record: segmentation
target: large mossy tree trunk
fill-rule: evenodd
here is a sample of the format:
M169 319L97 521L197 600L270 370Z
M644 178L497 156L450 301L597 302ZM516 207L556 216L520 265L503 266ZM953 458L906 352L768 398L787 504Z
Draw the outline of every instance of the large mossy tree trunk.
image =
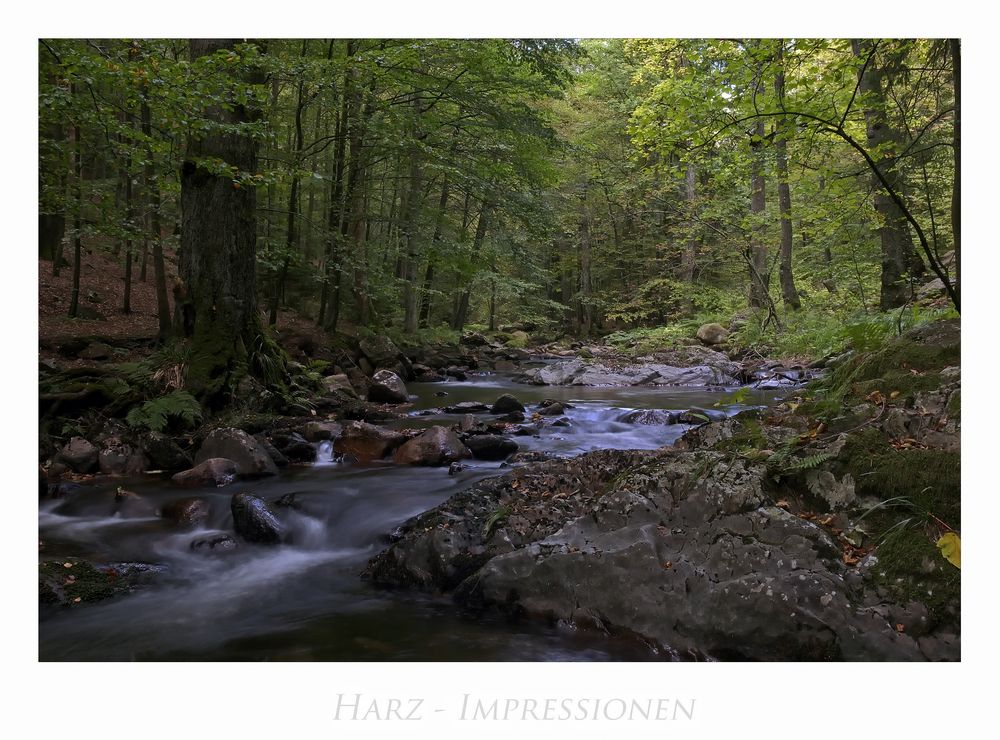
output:
M900 207L886 190L878 176L873 174L874 204L880 223L878 230L881 243L882 259L880 309L887 310L901 306L909 301L912 295L910 276L921 271L906 218ZM866 123L866 136L870 151L874 153L879 168L888 183L899 192L903 184L895 158L902 145L900 133L891 125L888 114L888 104L883 84L886 72L876 58L877 42L869 39L852 39L853 54L864 61L864 65L859 71L858 91L864 96L864 115Z
M258 120L259 112L237 102L225 109L214 105L205 111L205 117L214 124L202 136L190 138L181 173L182 230L180 272L184 286L185 330L191 341L186 383L188 389L211 407L220 407L250 369L250 353L259 352L268 344L262 330L256 294L256 189L243 181L257 172L257 142L239 126ZM192 60L236 47L236 40L193 39L189 42ZM205 162L222 160L238 174L207 168Z

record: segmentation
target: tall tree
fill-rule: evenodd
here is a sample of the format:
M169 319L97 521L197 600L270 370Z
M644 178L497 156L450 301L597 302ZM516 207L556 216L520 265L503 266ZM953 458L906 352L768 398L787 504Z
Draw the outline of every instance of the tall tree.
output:
M787 141L789 134L788 119L779 116L774 137L781 234L779 276L784 306L797 311L802 305L795 285L792 268L793 235L791 211L791 199L787 161ZM776 50L774 87L779 110L784 110L785 90L784 55L784 40L779 40Z
M208 126L203 132L191 135L181 170L181 199L182 217L180 274L184 284L191 345L186 381L187 388L210 404L224 403L224 397L250 369L252 353L260 352L263 338L257 307L256 282L256 191L253 183L257 168L257 142L246 127L259 119L259 111L248 101L233 95L208 107L204 114ZM189 46L193 64L202 58L229 59L231 64L241 61L236 39L192 39ZM250 69L233 83L263 83L263 73Z

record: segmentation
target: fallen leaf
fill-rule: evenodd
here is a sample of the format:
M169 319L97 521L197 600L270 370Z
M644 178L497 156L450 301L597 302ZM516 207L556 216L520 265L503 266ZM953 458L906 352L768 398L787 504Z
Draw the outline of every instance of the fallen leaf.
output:
M939 538L936 544L943 557L955 566L960 569L960 550L961 546L960 542L960 538L955 532L947 532Z

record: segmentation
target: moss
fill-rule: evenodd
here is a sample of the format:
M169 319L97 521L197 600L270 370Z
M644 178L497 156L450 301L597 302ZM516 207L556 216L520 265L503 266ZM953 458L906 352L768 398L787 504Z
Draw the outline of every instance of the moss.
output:
M955 390L948 401L947 410L949 417L957 421L961 420L961 390Z
M905 498L921 511L930 513L956 528L960 526L960 453L931 449L911 449L897 450L891 447L889 439L877 429L868 428L850 436L842 454L856 483L858 493L882 500L899 497Z
M875 570L877 580L903 603L916 600L926 606L934 623L954 620L959 615L961 599L961 572L945 560L925 532L917 527L900 530L884 541L876 551L879 563Z

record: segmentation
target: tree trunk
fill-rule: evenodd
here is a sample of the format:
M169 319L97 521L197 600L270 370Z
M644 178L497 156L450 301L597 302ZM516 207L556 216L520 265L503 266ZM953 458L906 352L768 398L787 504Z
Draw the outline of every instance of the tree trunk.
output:
M421 297L420 318L419 326L425 328L429 325L431 310L431 293L434 274L435 262L438 256L438 248L443 235L443 229L450 192L450 183L447 174L444 174L434 232L432 238L432 249L428 257Z
M142 130L147 142L145 173L145 181L149 202L149 216L151 235L155 291L157 300L158 336L161 342L169 338L171 331L170 309L167 295L166 278L162 239L162 228L160 218L160 195L159 184L155 174L154 155L152 144L151 114L146 95L144 94L141 105L141 120Z
M301 153L304 141L302 115L305 107L304 92L304 81L300 80L298 84L294 120L294 134L292 166L293 170L291 179L287 218L285 250L278 273L275 277L270 302L268 324L273 327L276 323L279 305L284 292L284 288L292 255L298 249L299 239L299 202L300 180L299 174ZM303 40L301 57L306 57L307 41Z
M763 119L757 119L751 141L751 206L750 210L752 219L749 267L750 288L749 303L750 308L761 308L769 306L769 278L767 261L768 257L766 244L764 240L765 225L763 220L766 202L763 153L764 139L764 126Z
M492 209L492 205L488 198L483 202L479 215L473 243L472 254L477 255L482 255L482 249L489 226L489 222ZM458 303L455 317L452 327L455 331L461 332L467 320L471 295L471 284L467 284L462 291Z
M125 183L124 191L126 228L125 249L125 262L123 300L122 313L128 316L131 312L131 295L133 264L133 223L134 219L133 188L131 169L132 158L130 153L126 158L124 167Z
M787 153L787 139L790 132L785 118L779 118L774 138L777 171L781 237L779 277L783 300L786 309L798 310L802 305L794 282L792 266L793 233L792 229L790 188L788 180ZM783 40L778 45L776 64L776 72L774 84L776 95L780 109L784 109L785 81L783 66Z
M409 184L406 208L403 221L406 255L403 280L404 331L408 334L414 334L418 327L418 307L417 268L419 263L417 225L421 203L421 191L423 175L418 152L414 150L411 154L411 161L409 171Z
M355 52L354 40L348 40L346 48L347 61L345 67L341 110L335 125L335 146L334 168L327 214L327 228L328 234L324 267L324 275L318 317L318 324L330 330L335 330L339 317L341 270L341 246L346 240L348 228L345 211L344 182L347 148L347 134L353 114L350 107L356 100L353 91L355 71L351 67L350 61ZM354 176L353 164L348 176ZM351 192L348 182L348 200ZM328 58L333 54L331 45Z
M259 120L259 112L235 101L230 107L212 106L204 114L213 125L208 131L189 140L181 171L182 245L181 271L191 347L185 386L210 406L220 406L254 364L252 356L266 351L256 300L256 193L253 185L238 178L253 176L257 170L257 143L250 135L221 129ZM192 60L235 46L235 40L192 39L189 46ZM198 164L199 160L220 159L237 170L235 175L221 175ZM262 83L261 73L248 73L241 82Z
M693 282L695 273L698 241L697 235L698 231L695 214L697 170L695 164L691 161L687 162L685 174L685 199L688 211L687 236L681 262L680 279L687 282Z
M874 206L880 221L878 232L880 237L882 257L880 309L887 310L901 306L909 300L912 291L909 282L910 266L915 252L905 216L874 175ZM864 112L869 149L878 158L876 164L890 185L899 192L901 178L892 158L900 138L888 121L886 113L886 101L882 84L884 73L874 56L875 42L868 39L852 39L852 50L859 59L868 59L866 67L860 71L858 89L865 96L866 104Z
M591 303L592 288L591 273L591 241L589 217L587 209L587 188L586 184L580 197L580 205L581 209L579 225L579 295L578 302L579 330L581 337L589 337L592 329L593 319L593 309Z
M81 238L82 226L82 159L81 130L79 126L75 124L72 128L73 140L73 194L74 202L73 225L73 248L74 253L72 283L70 302L68 314L70 318L76 318L79 306L80 281L82 252L82 242ZM61 255L57 255L56 263L61 259Z

